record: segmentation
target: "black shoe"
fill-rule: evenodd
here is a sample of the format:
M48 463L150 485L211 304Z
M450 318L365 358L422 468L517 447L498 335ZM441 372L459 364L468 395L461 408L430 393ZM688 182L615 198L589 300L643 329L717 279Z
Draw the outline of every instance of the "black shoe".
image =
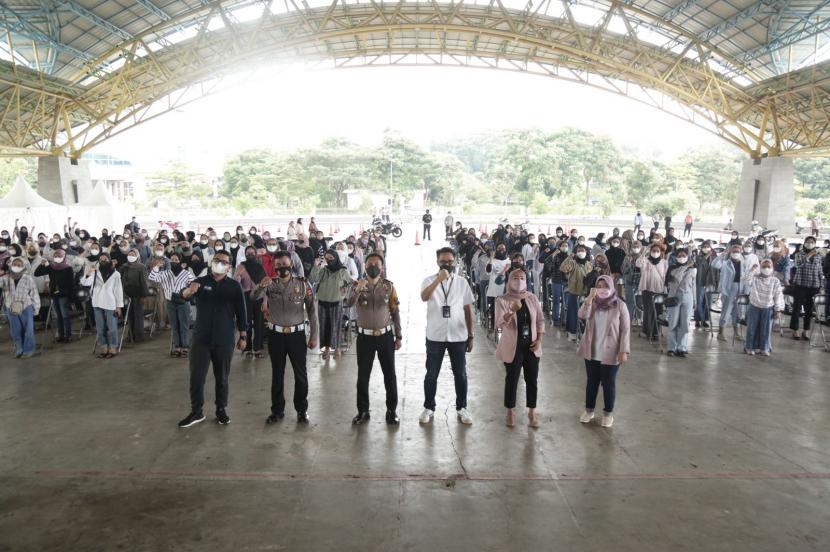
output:
M283 412L281 412L277 414L272 414L266 418L266 424L273 424L278 422L282 420L285 416Z
M308 414L304 411L300 412L298 412L297 417L298 424L299 423L309 423L310 421Z
M685 358L686 357L688 353L685 351L676 351L676 356L683 358Z
M700 323L703 328L709 328L710 326L708 322L704 321Z
M701 327L701 323L698 321L696 321L695 324L695 328L698 329Z
M230 418L224 409L218 409L216 412L216 416L217 422L221 425L225 425L230 423Z
M673 351L668 351L667 354L667 356L671 357L675 356L675 352Z
M395 411L388 410L386 414L386 423L390 425L395 425L399 424L399 419L397 416Z
M201 412L195 413L191 412L188 416L179 422L178 425L181 428L186 428L201 422L205 420L205 416Z
M354 425L361 425L368 422L370 419L370 414L368 410L364 412L360 412L353 418L352 423Z

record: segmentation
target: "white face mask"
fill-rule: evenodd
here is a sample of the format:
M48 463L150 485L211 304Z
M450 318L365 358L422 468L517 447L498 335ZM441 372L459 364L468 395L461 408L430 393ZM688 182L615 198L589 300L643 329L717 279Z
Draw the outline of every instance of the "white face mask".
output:
M342 251L338 250L337 253L341 264L345 264L346 263L348 259L348 255L347 251Z
M687 263L687 259L688 261L687 257L677 257L676 259L678 263L682 265Z
M745 247L743 248L743 252L744 254L748 254L752 253L752 247Z
M93 255L98 255L100 253L100 249L90 249L90 253Z
M71 247L75 247L77 246L77 242L75 241L70 241L69 244Z
M777 253L780 253L781 249L779 246L777 246L773 248L773 251Z
M761 272L763 275L768 276L772 274L773 270L772 268L768 267L763 267L762 269L761 267Z
M9 249L5 246L0 246L0 254L1 252L5 252Z
M658 251L652 251L650 255L651 255L651 257L656 259L661 257L663 255Z
M278 250L278 246L276 245L267 245L266 248L268 252L273 253L277 251Z
M215 251L223 251L224 249L225 248L221 245L217 245L214 247Z
M216 262L211 264L211 269L213 273L220 275L226 274L228 270L228 265L223 262Z
M583 259L586 257L586 253L583 251L579 251L581 252L577 252L576 255L579 259Z
M56 256L52 259L57 263L63 263L65 259L65 257L61 256Z
M12 265L11 267L11 271L14 273L21 273L24 269L24 267L17 265Z
M705 248L702 248L702 252L706 254L710 253L711 252L711 248L707 247L703 247Z
M632 253L636 255L636 254L640 254L642 249L638 247L634 248L631 249Z
M164 256L164 251L162 250L155 250L154 253L155 256L160 258Z
M585 242L585 241L581 239L576 242L580 245L584 244Z
M741 258L741 254L736 252L732 252L734 253L731 253L731 258L734 260L740 260Z
M809 243L804 243L804 249L809 251L815 248L815 244L811 242Z
M128 255L127 257L127 261L131 263L136 262L138 258L137 256L133 255Z
M207 246L209 242L206 240L200 240L200 245L205 246Z

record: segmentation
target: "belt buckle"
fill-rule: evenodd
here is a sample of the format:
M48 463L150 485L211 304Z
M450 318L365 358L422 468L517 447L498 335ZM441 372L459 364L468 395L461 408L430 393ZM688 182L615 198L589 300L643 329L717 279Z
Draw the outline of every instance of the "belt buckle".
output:
M287 334L292 333L293 328L289 327L283 327L282 329L282 333Z
M373 336L378 336L382 335L381 330L373 330Z

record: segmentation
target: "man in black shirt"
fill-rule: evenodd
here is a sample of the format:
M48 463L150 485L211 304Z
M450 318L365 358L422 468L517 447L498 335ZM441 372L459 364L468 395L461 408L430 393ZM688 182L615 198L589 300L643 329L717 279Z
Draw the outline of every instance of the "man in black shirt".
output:
M228 382L234 344L234 321L239 334L236 346L241 351L245 349L247 336L247 320L244 294L239 283L227 275L231 265L231 258L226 251L217 251L212 258L210 272L207 276L199 278L181 293L185 300L195 296L197 313L189 359L190 379L191 413L178 423L179 427L188 427L205 420L202 410L204 402L204 387L209 365L212 364L216 386L216 416L218 423L225 425L231 421L226 412L228 400Z
M425 213L422 217L423 227L423 232L424 240L431 240L431 228L432 216L427 208Z

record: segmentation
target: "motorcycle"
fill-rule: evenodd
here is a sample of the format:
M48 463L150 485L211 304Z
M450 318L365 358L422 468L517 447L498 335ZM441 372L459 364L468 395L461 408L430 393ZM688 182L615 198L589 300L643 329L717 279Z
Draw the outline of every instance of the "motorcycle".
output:
M393 237L398 238L402 236L403 232L401 226L391 221L387 222L375 217L372 222L375 231L383 235L387 235L391 234Z

